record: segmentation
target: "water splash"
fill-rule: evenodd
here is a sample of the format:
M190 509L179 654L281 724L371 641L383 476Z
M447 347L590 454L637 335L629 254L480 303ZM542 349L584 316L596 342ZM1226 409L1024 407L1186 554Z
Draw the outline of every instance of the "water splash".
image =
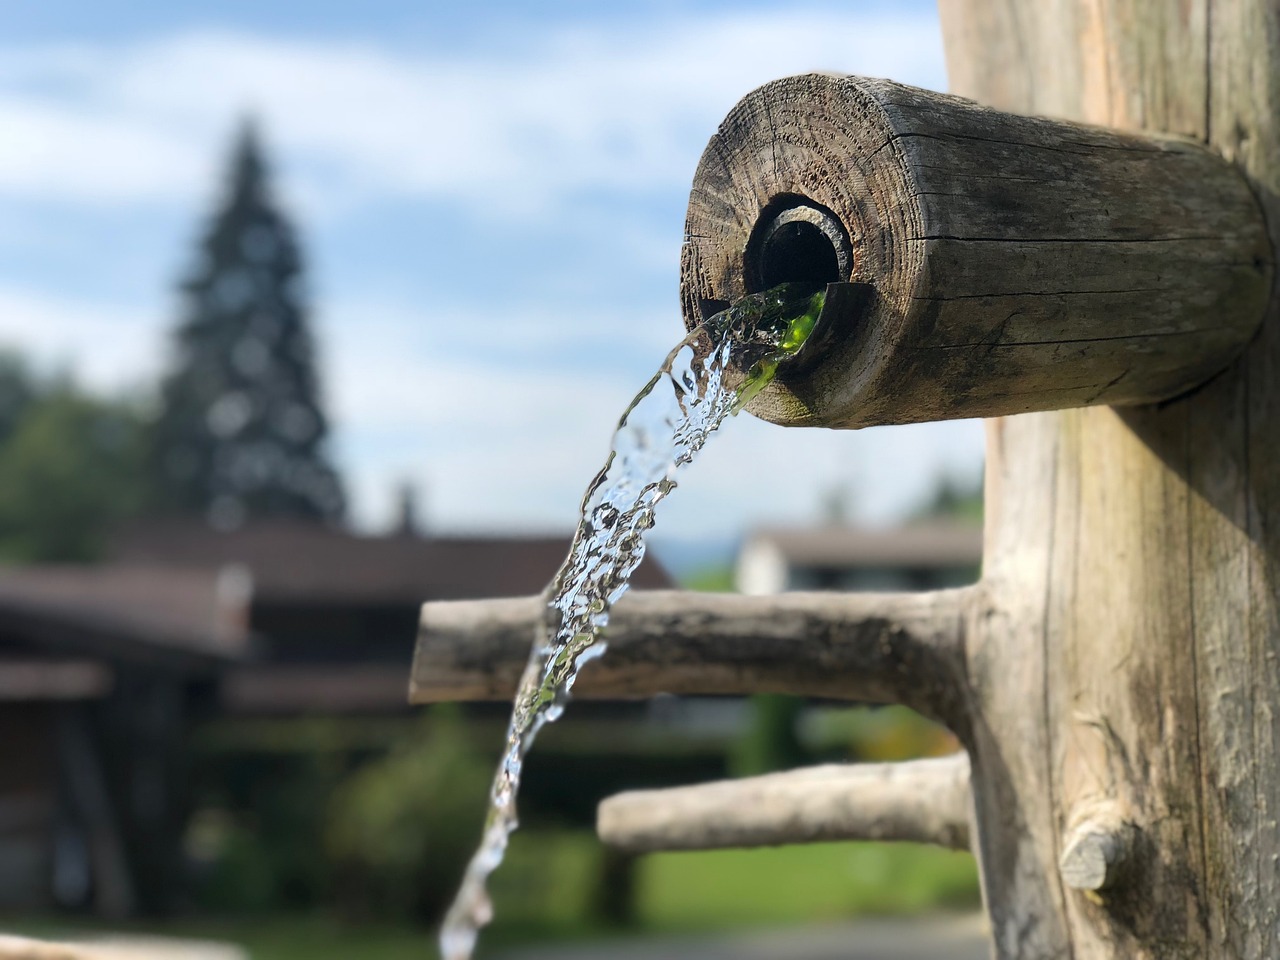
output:
M675 488L677 469L690 462L717 428L772 380L780 362L798 351L814 328L824 296L800 285L786 284L746 298L701 324L670 353L660 369L630 404L619 422L606 463L588 487L582 502L579 523L567 558L546 591L543 623L515 698L505 751L496 773L481 844L469 865L457 896L444 921L439 943L445 960L470 960L480 929L492 919L492 905L486 887L488 877L502 861L510 834L517 827L516 800L524 759L542 725L561 716L581 666L605 653L606 643L600 639L613 604L627 591L629 579L645 555L644 533L654 525L654 507Z

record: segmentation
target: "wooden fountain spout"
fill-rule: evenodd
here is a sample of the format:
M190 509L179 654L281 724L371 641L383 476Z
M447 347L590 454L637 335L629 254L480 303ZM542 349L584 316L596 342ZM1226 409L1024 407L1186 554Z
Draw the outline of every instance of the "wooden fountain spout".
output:
M846 428L1101 405L1133 405L1165 400L1202 383L1236 357L1259 327L1270 294L1272 254L1261 207L1241 171L1204 146L1183 137L1133 133L1001 112L961 98L872 79L815 74L777 80L750 93L732 110L708 145L694 178L687 215L681 286L684 320L689 327L742 296L786 280L851 283L860 288L831 318L820 361L792 368L750 406L751 413L780 424Z

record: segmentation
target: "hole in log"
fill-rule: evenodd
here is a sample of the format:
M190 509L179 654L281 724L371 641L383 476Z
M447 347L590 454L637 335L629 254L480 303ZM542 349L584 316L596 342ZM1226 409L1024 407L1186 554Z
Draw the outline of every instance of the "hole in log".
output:
M728 309L731 305L730 301L714 299L698 298L698 321L701 322L722 311Z
M760 292L784 282L801 282L818 285L848 281L852 268L852 250L846 229L832 212L802 197L782 197L765 209L752 232L744 256L745 285L748 293Z
M836 281L839 276L838 262L835 249L829 238L817 227L804 221L793 221L778 226L764 243L761 253L761 270L762 288L767 289L784 282L809 282L820 284Z

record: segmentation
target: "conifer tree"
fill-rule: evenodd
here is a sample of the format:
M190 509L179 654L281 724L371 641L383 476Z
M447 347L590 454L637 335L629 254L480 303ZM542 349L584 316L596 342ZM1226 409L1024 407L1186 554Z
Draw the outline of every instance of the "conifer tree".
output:
M245 123L234 149L227 194L202 242L197 265L183 287L183 316L176 332L173 365L162 386L162 408L153 432L153 469L158 507L164 512L202 516L215 527L230 528L249 520L272 517L328 521L339 519L345 506L341 484L326 455L327 422L319 398L313 342L302 302L300 257L291 227L275 206L269 193L260 145L253 124Z

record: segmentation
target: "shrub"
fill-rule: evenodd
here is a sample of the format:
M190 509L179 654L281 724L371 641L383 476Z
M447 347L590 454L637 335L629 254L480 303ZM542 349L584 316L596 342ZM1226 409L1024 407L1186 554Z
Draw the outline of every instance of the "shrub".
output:
M324 843L334 871L334 885L340 906L355 917L409 916L432 923L438 920L456 889L468 859L478 841L485 814L490 768L466 742L464 725L454 710L438 707L427 715L417 734L394 746L387 756L365 764L342 782L328 805Z

